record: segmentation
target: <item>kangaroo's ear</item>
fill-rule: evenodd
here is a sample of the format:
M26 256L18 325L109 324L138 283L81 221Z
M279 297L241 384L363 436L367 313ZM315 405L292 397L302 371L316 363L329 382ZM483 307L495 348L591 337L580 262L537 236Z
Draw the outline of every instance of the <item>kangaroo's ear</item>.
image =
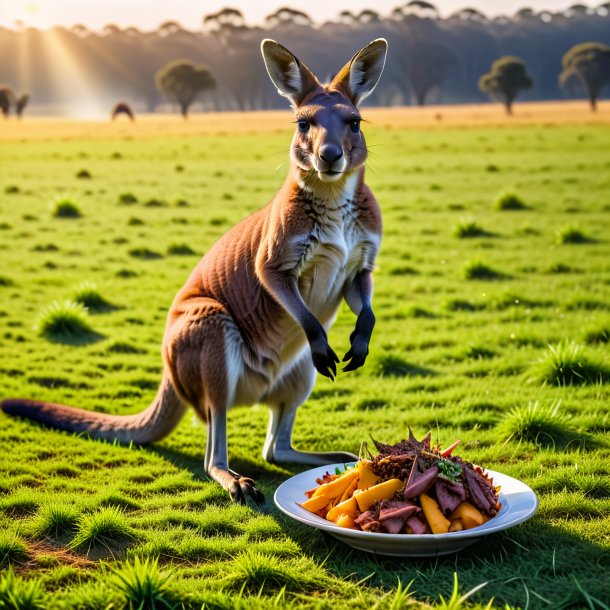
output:
M264 39L261 44L261 50L267 71L271 80L277 88L279 94L289 98L294 106L298 107L304 99L316 86L320 87L319 82L309 69L303 64L287 49L276 41L269 39Z
M360 51L340 70L331 83L331 87L342 90L352 101L356 105L372 93L380 78L384 68L387 52L387 40L380 38L371 42Z

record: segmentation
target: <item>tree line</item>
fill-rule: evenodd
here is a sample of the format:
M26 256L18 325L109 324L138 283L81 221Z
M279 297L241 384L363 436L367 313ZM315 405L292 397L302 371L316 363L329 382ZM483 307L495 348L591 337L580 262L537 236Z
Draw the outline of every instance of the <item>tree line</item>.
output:
M413 0L384 15L370 9L356 13L344 10L337 19L317 25L308 13L284 7L268 15L263 25L249 25L239 10L227 8L205 16L197 30L188 29L173 20L162 23L154 32L108 25L97 33L81 25L44 31L32 28L0 29L0 82L13 83L11 90L27 90L36 106L56 107L89 94L108 109L120 98L137 111L165 108L169 100L184 114L194 102L215 110L280 108L281 102L268 82L258 48L262 38L271 37L288 46L324 79L358 48L377 37L387 38L391 47L383 80L368 102L377 105L481 102L489 95L504 102L510 111L517 93L525 99L550 99L587 95L594 107L607 81L606 45L610 44L610 1L593 9L577 4L562 12L536 11L526 8L509 17L490 18L474 8L465 8L443 19L434 5L423 0ZM195 92L180 85L175 70L196 79L200 85ZM596 45L576 53L569 50L593 41ZM66 55L72 59L69 70L61 64ZM181 95L175 96L175 89L182 86Z

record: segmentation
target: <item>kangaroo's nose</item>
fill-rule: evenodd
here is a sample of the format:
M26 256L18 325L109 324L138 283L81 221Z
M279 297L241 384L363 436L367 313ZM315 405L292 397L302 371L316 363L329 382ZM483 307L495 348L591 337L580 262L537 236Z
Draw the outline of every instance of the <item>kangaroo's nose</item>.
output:
M320 147L319 154L321 160L330 165L331 165L337 161L343 156L343 152L341 148L336 145L332 144L325 144Z

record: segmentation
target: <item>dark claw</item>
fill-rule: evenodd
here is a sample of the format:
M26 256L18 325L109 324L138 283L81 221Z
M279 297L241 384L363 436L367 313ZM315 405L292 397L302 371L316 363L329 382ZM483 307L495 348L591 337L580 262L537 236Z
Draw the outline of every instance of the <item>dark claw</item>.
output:
M237 475L234 483L229 492L233 500L234 501L241 504L246 504L248 499L258 505L264 504L264 495L256 488L253 480L249 478ZM232 472L233 475L237 474Z

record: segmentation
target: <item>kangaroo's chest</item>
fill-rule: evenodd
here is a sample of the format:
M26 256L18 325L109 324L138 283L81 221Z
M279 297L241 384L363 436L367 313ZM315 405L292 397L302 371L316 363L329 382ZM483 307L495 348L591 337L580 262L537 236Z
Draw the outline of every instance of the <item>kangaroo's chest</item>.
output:
M344 285L362 268L373 264L376 249L375 236L369 235L359 222L356 205L352 201L348 200L315 217L311 231L307 236L298 270L299 286L302 296L313 312L324 317L332 316L340 300Z

